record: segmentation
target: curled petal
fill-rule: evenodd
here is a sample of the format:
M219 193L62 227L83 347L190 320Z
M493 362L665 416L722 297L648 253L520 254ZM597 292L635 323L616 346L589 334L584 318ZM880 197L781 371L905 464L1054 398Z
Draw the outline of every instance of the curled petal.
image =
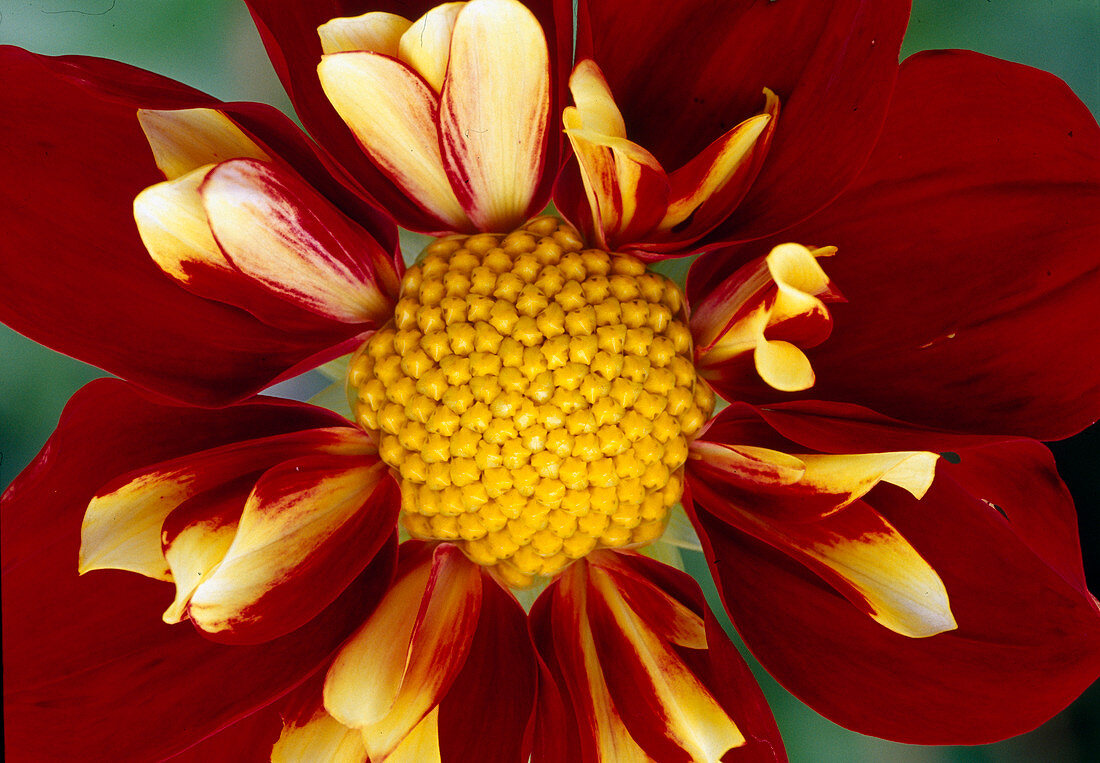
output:
M746 360L750 351L755 370L761 380L772 388L782 391L806 390L814 384L815 376L809 360L801 349L816 346L828 337L833 323L826 302L842 299L816 259L834 254L835 248L811 249L795 243L784 243L774 247L768 254L739 268L701 301L692 314L691 325L696 344L697 365L718 391L730 399L736 399Z
M403 16L388 12L374 11L355 17L334 18L319 26L317 30L324 54L358 51L369 51L396 58L402 35L409 29L411 22Z
M546 39L535 15L516 0L473 0L463 7L455 22L447 74L441 94L440 135L445 165L455 192L478 231L507 231L517 226L537 210L531 208L541 177L546 147L549 106L550 71Z
M392 309L393 298L386 286L395 280L392 272L392 265L378 244L339 213L308 185L268 164L252 160L237 160L220 164L207 175L199 190L212 232L227 259L244 274L293 304L322 316L350 324L381 324Z
M634 555L602 552L574 565L542 595L532 611L532 627L550 675L568 690L575 710L584 760L718 760L731 750L753 754L768 749L767 759L782 760L782 749L769 714L747 670L720 687L709 656L712 649L731 657L723 634L703 618L700 592L679 572Z
M335 598L364 569L393 531L399 500L395 483L387 475L381 462L374 458L315 455L283 463L265 473L255 485L245 503L232 540L218 564L206 574L191 595L186 612L196 626L216 640L232 643L256 643L276 638L298 627Z
M311 453L333 453L359 456L374 450L361 431L345 426L337 428L315 429L231 443L153 465L114 478L102 473L109 481L99 489L88 505L83 524L79 568L82 573L96 569L124 569L158 579L169 580L168 568L161 552L161 527L169 513L186 500L200 493L288 459Z
M206 737L228 744L239 742L238 733L265 731L244 721L315 671L357 626L390 580L393 550L380 554L335 603L295 633L260 646L224 646L202 638L192 627L165 625L159 615L172 597L167 585L126 572L102 571L83 576L76 575L81 515L103 479L249 437L264 438L298 430L330 426L340 419L329 412L296 403L263 399L214 411L152 403L123 381L101 380L86 386L71 400L45 450L0 498L3 552L5 751L9 759L50 759L157 760L175 755ZM253 760L250 755L232 754L234 760ZM195 749L217 750L204 742Z
M439 703L467 659L479 615L482 596L480 568L467 561L454 546L439 546L433 554L428 550L405 557L400 577L374 614L345 645L329 670L324 685L324 704L328 712L345 726L359 729L370 757L382 759L391 754Z
M1093 116L1062 82L1046 73L972 53L957 51L918 54L906 60L878 147L849 189L823 212L782 233L783 238L834 244L840 253L827 267L849 299L835 309L836 331L811 356L818 376L812 397L864 404L899 419L965 432L1014 433L1049 440L1071 435L1100 417L1100 379L1093 359L1098 347L1092 319L1100 276L1093 245L1100 232L1100 131ZM689 288L696 298L710 289L738 260L760 253L755 245L701 257ZM763 251L778 240L761 241Z

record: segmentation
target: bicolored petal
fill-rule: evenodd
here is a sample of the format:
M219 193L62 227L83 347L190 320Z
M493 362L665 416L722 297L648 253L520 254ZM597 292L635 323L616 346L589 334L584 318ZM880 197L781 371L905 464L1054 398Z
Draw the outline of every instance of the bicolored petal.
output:
M225 255L214 237L200 191L214 167L208 163L174 179L153 185L140 192L134 200L134 217L143 243L155 263L168 275L193 294L245 309L265 324L290 332L314 332L332 330L329 317L283 298L279 291L240 271Z
M776 245L766 256L743 265L706 295L693 310L691 325L696 348L697 366L718 392L730 400L739 399L741 387L759 385L757 378L772 389L783 391L805 390L814 385L815 377L810 361L802 350L819 344L829 336L833 322L825 303L842 299L816 259L834 254L835 248L810 249L794 242ZM750 354L754 373L747 373Z
M517 0L472 0L463 7L455 22L448 66L440 101L440 137L445 165L453 187L474 226L480 231L510 231L538 211L533 204L543 169L549 116L550 67L546 39L535 15Z
M206 737L235 745L241 732L266 730L266 720L255 727L244 720L305 678L357 627L390 580L393 551L381 552L340 598L302 629L262 646L222 646L200 636L192 627L163 624L160 614L172 596L166 585L131 573L110 571L76 575L81 515L105 476L128 472L246 437L270 437L297 430L330 426L338 417L301 404L263 399L215 411L152 403L122 381L104 380L87 385L71 400L43 454L7 489L2 500L4 675L6 753L12 759L162 759L180 752Z
M304 335L270 325L235 307L195 296L164 275L142 245L133 216L133 199L144 189L164 180L136 115L139 109L163 110L213 108L230 119L265 154L290 163L298 174L366 226L389 253L397 242L392 227L327 171L316 150L292 123L274 109L254 104L222 104L182 85L121 64L89 58L48 58L6 47L0 53L13 85L5 89L0 128L7 149L0 163L4 208L14 211L4 232L11 252L0 261L0 320L35 340L173 398L209 405L225 405L342 352L363 330L356 326L328 321L325 330Z
M397 57L412 67L432 88L436 93L441 92L448 67L455 24L459 14L465 6L466 2L450 2L434 7L411 24L399 40Z
M839 511L883 482L901 487L920 500L932 483L939 454L927 451L898 451L846 454L792 453L748 444L753 439L752 426L745 428L745 436L739 436L737 416L745 407L737 403L724 410L708 431L690 444L690 466L692 474L711 483L724 495L769 518L787 521L813 521Z
M348 15L348 5L331 0L313 3L287 3L282 0L249 0L248 4L273 63L307 128L362 185L403 227L431 232L457 229L445 220L429 212L408 195L391 178L387 170L374 164L328 100L317 76L316 66L323 53L352 49L337 45L323 51L317 29L331 20ZM572 5L568 0L531 0L525 4L537 20L548 41L551 83L548 92L550 103L547 114L558 114L571 61L573 40ZM560 162L562 134L552 129L544 138L545 157L527 206L535 212L545 206ZM407 19L417 19L440 3L430 1L402 2L395 0L382 0L372 5L373 11L399 15ZM373 48L381 53L397 56L396 50Z
M765 112L744 120L670 175L644 146L627 139L627 128L610 88L598 65L589 58L578 62L569 82L575 105L564 109L563 121L573 149L590 215L576 209L576 180L568 170L556 197L567 216L605 248L657 253L680 252L728 215L747 191L763 163L778 114L778 98L766 89Z
M1047 440L1071 435L1100 417L1100 377L1092 360L1100 348L1092 319L1100 276L1093 246L1100 230L1100 130L1088 111L1063 83L1043 72L968 52L918 54L906 60L880 144L851 188L828 209L781 235L836 246L839 253L826 266L849 300L834 310L836 330L811 356L818 375L813 397L864 404L897 418L958 431L1018 433ZM703 294L732 268L727 264L757 252L742 251L703 256L692 292Z
M273 761L334 760L366 762L370 745L375 747L371 760L408 761L473 760L502 763L528 758L527 726L535 703L535 660L523 611L513 596L482 571L455 555L448 562L443 557L457 552L452 548L437 551L434 566L431 550L414 541L403 548L402 574L389 595L388 604L378 611L373 630L369 621L348 644L327 675L300 688L284 714L284 728L273 753ZM438 606L440 598L471 603L477 594L476 575L481 577L481 601L473 615L477 621L466 650L459 648L445 661L454 665L435 665L443 673L457 667L458 673L440 689L430 682L420 686L417 670L448 653L446 648L436 655L403 651L410 646L428 646L424 629L443 633L451 623L445 620L432 623L425 619L448 614ZM392 719L401 719L406 731L383 743L392 748L378 753L379 737L389 730L348 725L345 713L363 711L378 698ZM389 696L403 669L408 685L395 697ZM454 579L439 564L473 573ZM427 712L407 714L408 708L427 701ZM492 733L470 733L492 722ZM370 667L379 670L356 676L355 671ZM421 594L436 598L435 604L421 598ZM371 652L382 661L374 660L365 652ZM366 640L368 631L378 640ZM440 701L432 707L432 696Z
M591 214L577 220L582 229L589 231L602 247L614 249L620 242L630 240L640 233L653 227L663 214L668 199L668 179L665 172L651 155L641 147L623 138L610 137L585 128L567 111L565 118L566 130L579 165Z
M774 723L748 672L727 668L725 679L733 679L719 688L709 650L718 650L735 665L739 664L722 633L702 613L702 599L697 587L681 573L634 554L602 552L574 565L540 597L532 612L532 628L551 675L566 686L576 714L584 760L719 760L732 749L774 760L784 760Z
M762 165L778 114L778 99L768 91L767 112L748 118L719 138L685 165L670 174L671 189L669 208L659 225L660 230L667 231L690 228L692 236L697 237L731 213L747 192Z
M401 62L373 52L345 52L325 56L317 69L326 96L355 135L363 149L391 180L430 215L444 222L443 230L468 231L471 227L444 168L438 133L439 107L438 96L418 74Z
M897 71L897 58L910 4L904 0L869 4L858 0L828 3L800 0L771 3L727 3L700 10L696 4L610 0L584 0L579 6L577 59L593 58L603 70L633 140L648 149L665 168L682 167L735 125L760 113L761 91L769 87L784 105L766 159L734 214L701 240L700 246L724 241L753 239L782 229L829 203L850 182L869 155L880 129Z
M738 403L724 409L701 439L693 442L688 476L693 500L713 516L748 533L805 564L883 626L909 637L925 637L955 628L948 594L936 572L890 522L860 500L881 482L899 486L920 500L933 482L938 454L920 451L834 454L802 453L796 443L788 443L785 451L768 447L776 437L752 408Z
M219 164L207 176L199 190L211 231L227 260L241 272L291 303L329 319L351 324L381 325L392 311L395 293L386 288L397 280L391 263L379 244L335 210L319 194L297 178L256 160L238 160Z
M275 638L300 626L330 602L363 570L394 530L399 501L397 487L377 458L314 455L282 463L266 472L254 486L245 503L232 540L218 564L206 572L191 595L186 611L194 625L216 640L231 643L257 643Z
M527 627L527 616L511 592L498 584L490 575L483 573L481 610L476 631L464 664L438 708L437 722L440 754L443 760L475 760L487 763L510 763L517 760L528 760L530 753L529 722L536 709L536 658ZM484 725L491 718L492 734L470 733Z
M465 662L478 621L482 597L481 569L465 559L456 547L443 545L432 549L417 549L403 559L400 576L372 616L344 645L327 674L324 689L324 704L327 711L343 725L359 729L370 758L385 760L440 702Z
M324 453L360 456L373 452L373 447L363 433L345 424L344 426L307 430L229 443L142 468L123 475L99 474L102 483L88 505L82 528L82 539L79 569L82 573L97 569L122 569L168 581L168 568L161 552L161 528L169 513L186 500L243 476L262 471L282 462L310 454ZM163 436L176 434L171 428Z
M274 763L301 763L305 761L330 761L334 763L366 763L368 756L362 741L362 735L357 729L346 727L327 713L318 693L315 701L304 711L289 716L284 721L282 730L271 752L270 760Z
M958 435L906 425L856 407L794 402L759 411L776 431L807 448L862 450L923 446L953 453L938 464L936 479L920 501L904 490L882 484L836 517L862 504L889 523L934 570L946 589L957 628L928 638L910 639L880 626L842 598L823 577L808 576L802 562L703 509L693 484L697 525L727 607L745 641L769 671L797 695L831 719L861 732L912 743L981 743L1028 731L1061 709L1100 675L1100 607L1086 589L1072 503L1046 449L1032 441ZM832 677L844 673L847 690L839 691Z
M871 507L861 502L852 503L843 510L815 521L803 522L785 522L761 517L733 502L702 480L692 480L692 498L716 517L760 539L805 565L882 626L907 637L922 638L953 630L957 627L948 593L939 575L894 526Z

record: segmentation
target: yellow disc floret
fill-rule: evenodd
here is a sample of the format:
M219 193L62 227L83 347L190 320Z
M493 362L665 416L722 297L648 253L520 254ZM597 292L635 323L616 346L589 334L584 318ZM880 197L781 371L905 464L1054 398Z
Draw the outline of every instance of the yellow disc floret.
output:
M446 237L429 244L419 263L406 272L394 317L355 354L349 369L349 396L356 421L377 437L381 458L394 469L401 483L403 523L413 537L454 542L475 562L491 567L509 585L528 585L535 576L552 575L595 549L645 545L662 535L670 508L681 496L688 443L712 412L713 395L705 382L697 381L682 294L677 286L633 257L585 248L576 232L555 218L543 216L512 233Z

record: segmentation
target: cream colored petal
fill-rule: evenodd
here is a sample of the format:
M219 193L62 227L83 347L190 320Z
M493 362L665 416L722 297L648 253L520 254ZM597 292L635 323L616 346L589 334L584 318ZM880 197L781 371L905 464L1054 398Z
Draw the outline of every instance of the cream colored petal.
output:
M250 158L269 161L270 157L222 112L206 108L160 110L138 109L138 119L153 152L156 163L169 181L204 166L235 158Z
M386 12L370 12L360 16L335 18L318 27L317 31L321 41L323 54L330 54L342 52L369 51L397 58L400 38L410 28L411 22L402 16Z
M324 703L327 711L346 726L362 729L385 717L393 707L399 693L407 662L409 645L431 571L430 565L421 565L396 581L367 621L344 645L327 673L324 688Z
M327 763L368 763L367 754L358 731L342 725L321 708L304 725L285 724L279 738L271 752L271 763L313 763L323 761Z
M453 190L444 166L439 144L437 96L427 84L406 65L385 56L367 52L350 52L323 56L318 68L320 80L327 97L368 154L393 181L418 204L458 231L468 229L469 221Z
M198 189L214 165L206 165L179 177L146 188L134 199L134 214L139 234L151 257L164 272L184 284L191 282L196 269L210 268L227 272L233 271L232 265L225 258L213 237Z
M450 55L451 40L456 20L466 2L453 2L436 6L411 24L400 39L398 56L400 60L408 64L423 77L426 82L438 93L442 91Z
M581 124L583 128L613 138L627 138L625 124L604 76L596 63L590 59L585 59L576 65L569 81L569 86Z
M450 61L441 96L440 120L443 155L454 190L477 229L485 231L508 231L525 221L543 168L549 106L549 60L545 37L537 20L527 8L514 0L472 0L462 10L455 23L450 52Z

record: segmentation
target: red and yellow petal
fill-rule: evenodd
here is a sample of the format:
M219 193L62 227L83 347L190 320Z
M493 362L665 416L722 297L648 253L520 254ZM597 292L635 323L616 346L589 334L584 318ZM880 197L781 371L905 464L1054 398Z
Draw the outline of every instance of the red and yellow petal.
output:
M870 9L859 0L825 3L808 0L774 3L727 3L703 13L692 3L669 4L655 1L585 0L579 7L577 59L592 57L602 68L634 141L650 150L665 168L682 167L733 126L759 113L762 88L772 89L784 105L765 163L733 215L702 239L702 244L757 238L782 229L827 204L852 180L870 152L879 131L897 71L897 57L908 14L909 2L881 2Z
M195 625L215 640L230 643L256 643L276 638L301 626L341 593L373 558L393 531L399 504L398 488L375 458L315 455L283 463L267 471L256 483L246 501L230 544L216 566L206 571L188 601L186 613Z
M444 223L438 230L465 231L471 227L444 168L438 133L439 115L438 96L416 72L401 62L373 52L356 51L325 55L318 68L318 75L330 102L355 135L363 149L391 180L430 215Z
M399 578L373 615L345 644L327 673L324 689L325 710L344 725L359 730L370 757L384 759L401 745L437 706L467 658L480 613L482 579L480 569L465 559L455 546L444 546L405 558Z
M225 105L177 83L117 63L87 58L48 58L6 47L0 54L14 86L6 89L0 129L8 148L0 165L5 206L24 212L13 217L5 233L12 253L0 263L0 320L33 339L168 396L202 404L223 405L251 394L284 375L339 353L362 331L355 326L329 323L327 331L305 335L272 326L239 309L194 295L164 276L142 245L133 218L133 200L142 190L163 180L137 116L138 109L160 110L214 108L229 117L266 154L290 161L301 175L377 232L388 252L396 240L390 227L327 171L315 150L286 118L273 109L253 104Z
M355 138L328 101L317 77L316 66L324 51L317 30L335 18L346 15L348 8L337 3L288 3L281 0L249 0L248 4L275 67L308 129L380 205L384 207L405 227L423 231L440 231L448 228L444 220L428 212L397 185L365 155ZM558 115L572 54L573 32L571 3L566 0L531 0L525 4L538 21L548 40L551 82L549 96L552 103L546 113ZM562 136L552 129L545 137L545 160L528 205L532 214L545 206L558 169ZM373 11L402 16L406 19L415 19L439 4L435 2L410 3L383 0L372 5ZM394 50L373 48L392 56Z
M877 487L836 517L862 505L888 523L916 550L944 584L957 629L915 640L882 627L836 593L825 577L808 575L803 561L780 551L768 540L729 525L701 505L694 485L695 509L704 550L712 562L725 603L747 644L771 673L796 694L832 720L864 733L916 744L986 743L1032 729L1065 706L1100 675L1100 607L1085 587L1073 506L1048 452L1036 442L959 435L907 426L850 406L798 403L760 412L779 432L805 446L847 450L924 445L953 452L950 460L940 459L936 479L921 500L889 484ZM838 692L835 676L843 673L847 690Z
M747 670L719 688L708 649L721 650L724 661L734 656L720 645L725 636L703 617L701 595L683 575L636 555L602 552L574 565L540 597L532 612L532 628L551 677L572 703L583 760L718 760L731 750L770 750L769 760L785 759L773 724ZM673 615L671 623L643 608L646 603L661 602L660 611ZM536 747L549 744L547 740L536 740Z
M218 164L203 180L199 193L212 233L227 260L240 272L298 307L335 321L367 327L383 324L392 310L396 295L390 287L398 280L393 264L377 242L330 205L316 191L297 178L261 161L243 159Z
M151 403L122 381L104 380L87 385L70 403L44 452L8 489L2 499L4 634L5 743L8 757L27 759L82 759L92 750L109 759L159 759L179 752L265 706L314 671L357 625L389 581L393 562L392 552L384 552L337 600L309 624L294 633L261 646L221 646L201 637L191 627L165 625L159 615L171 600L170 590L162 583L126 572L102 571L79 577L75 570L81 514L104 478L246 437L268 437L295 430L329 426L339 417L302 404L262 400L214 411Z
M1020 434L1049 440L1071 435L1100 417L1100 377L1092 360L1100 349L1092 318L1099 279L1093 243L1100 232L1100 130L1084 105L1055 77L1026 67L965 52L923 53L906 60L878 148L850 189L824 212L783 233L783 238L836 245L839 254L828 263L830 275L843 288L848 304L834 308L835 331L810 357L818 374L813 397L862 403L896 418L959 431ZM760 253L749 247L703 256L688 286L696 297L707 292L739 259Z
M158 579L169 580L167 565L161 553L161 528L169 513L186 500L243 476L265 470L279 463L309 454L328 453L354 457L373 452L373 446L359 430L346 426L307 430L229 443L142 468L122 475L100 474L98 479L103 481L88 504L81 531L82 537L79 568L82 573L96 569L124 569ZM176 433L171 428L163 436Z

